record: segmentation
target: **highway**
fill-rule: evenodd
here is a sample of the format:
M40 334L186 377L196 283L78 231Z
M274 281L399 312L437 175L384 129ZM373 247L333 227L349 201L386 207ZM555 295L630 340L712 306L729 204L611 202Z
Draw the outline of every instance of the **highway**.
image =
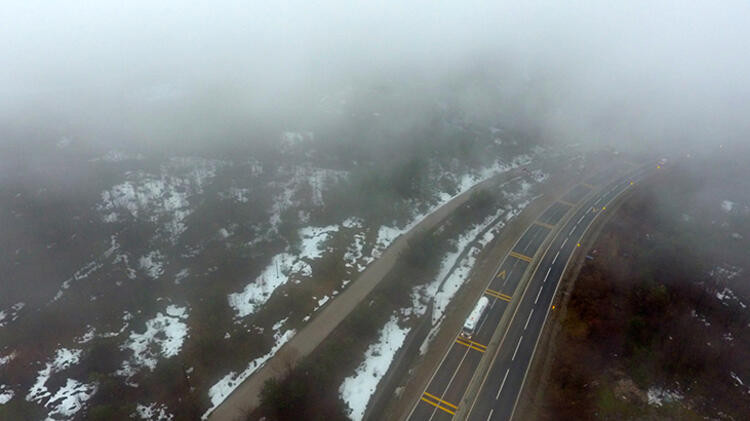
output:
M497 352L493 357L492 364L482 380L482 385L471 406L468 419L473 421L506 420L511 419L541 332L552 305L559 283L576 248L580 246L579 242L598 214L606 211L606 206L629 187L643 178L648 170L643 167L630 174L619 178L608 185L597 194L591 196L556 235L545 252L524 293Z
M473 420L505 420L510 418L539 334L543 325L558 282L573 251L598 211L638 178L638 174L618 179L615 183L600 190L595 185L602 185L627 169L627 164L614 164L606 174L599 173L575 186L560 199L549 206L524 232L488 281L484 295L491 299L490 307L479 322L476 332L470 341L458 335L447 351L420 398L408 416L409 421L436 420L451 420L458 410L461 401L473 402L469 416ZM522 299L496 352L488 353L487 346L511 301ZM475 397L463 396L475 376L483 377L481 390ZM519 283L539 259L541 260L522 293L516 291ZM476 373L482 358L492 358L492 365L486 373ZM578 204L582 204L561 230L555 232L557 227ZM555 235L551 242L544 243L550 235Z

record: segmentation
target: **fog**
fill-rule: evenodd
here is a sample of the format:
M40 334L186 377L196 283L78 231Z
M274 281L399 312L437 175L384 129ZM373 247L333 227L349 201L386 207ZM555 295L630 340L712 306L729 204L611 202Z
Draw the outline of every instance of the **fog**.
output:
M364 91L386 87L415 117L447 96L457 99L467 115L479 118L501 115L504 123L536 129L546 141L627 146L703 144L745 141L749 129L746 115L750 101L750 4L743 1L705 2L668 1L572 2L393 1L381 2L281 2L209 1L202 2L102 1L98 2L12 0L4 4L0 21L0 144L52 143L64 135L95 145L215 145L224 142L250 142L275 139L280 129L306 129L347 124L347 113L337 113L331 103L353 101ZM482 86L500 87L503 98L486 98ZM488 103L502 106L488 113Z

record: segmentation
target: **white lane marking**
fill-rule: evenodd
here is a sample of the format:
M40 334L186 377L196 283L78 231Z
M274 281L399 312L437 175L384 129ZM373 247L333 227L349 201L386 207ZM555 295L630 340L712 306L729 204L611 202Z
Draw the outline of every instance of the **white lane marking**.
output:
M524 330L526 330L530 321L532 315L533 315L534 310L532 307L531 312L530 312L524 327ZM541 293L541 290L540 291Z
M448 391L461 367L466 358L470 351L470 347L466 347L464 355L455 370L450 379L448 384L441 394L440 396L440 400L443 400L447 391ZM435 406L429 420L432 420L438 408Z
M569 238L570 237L566 237L561 246L561 250L564 247L567 242Z
M551 270L551 267L549 267L547 272L543 281L543 283L546 282L547 279Z
M513 362L517 353L523 338L523 335L520 336L522 337L520 337L517 345L515 349L514 353L512 357L512 360Z
M582 217L577 221L576 226L584 219L585 215L586 214L582 215Z
M497 400L500 394L503 389L505 382L509 373L509 369L510 368L506 369L506 372L502 381L499 389L496 395L496 400Z
M552 264L554 265L559 255L559 251L558 251L553 259Z
M540 287L538 294L536 297L536 298L534 303L537 304L538 300L539 299L544 286L544 284L543 283Z
M494 408L492 408L489 413L488 417L487 417L486 421L489 421L491 418L493 414L494 410Z

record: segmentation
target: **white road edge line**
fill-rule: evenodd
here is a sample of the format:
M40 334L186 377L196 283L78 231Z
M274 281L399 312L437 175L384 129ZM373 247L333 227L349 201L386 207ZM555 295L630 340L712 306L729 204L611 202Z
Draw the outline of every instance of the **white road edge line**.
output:
M505 382L509 373L509 369L510 368L506 369L506 372L502 381L499 389L496 395L496 400L498 399L500 394L503 389Z
M519 393L516 397L510 417L512 419L515 413L516 408L520 397L520 391L523 390L528 372L528 365L527 369L524 373L522 382L519 391ZM534 347L531 354L530 362L533 361L534 357L539 341L539 336L537 336ZM569 265L572 258L572 253L571 253L561 275L565 273ZM553 293L553 299L557 295L557 291L560 284L559 281ZM546 322L550 311L548 308L544 320L542 327ZM622 194L624 190L617 193L619 194L609 201L611 202ZM586 228L584 234L593 223L593 219ZM593 218L596 219L596 214ZM599 201L602 199L600 197ZM584 236L582 234L581 238Z
M520 347L521 341L522 343L523 335L520 336L517 346L512 357L512 360L513 362L515 358Z

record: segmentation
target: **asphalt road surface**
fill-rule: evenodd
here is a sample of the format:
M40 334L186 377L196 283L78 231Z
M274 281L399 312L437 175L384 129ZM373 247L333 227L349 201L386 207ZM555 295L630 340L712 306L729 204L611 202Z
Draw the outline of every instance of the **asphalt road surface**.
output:
M489 281L484 295L491 299L490 306L481 319L473 336L469 340L457 335L408 418L411 421L436 420L451 420L457 411L466 391L474 376L483 376L482 387L472 402L469 418L473 420L506 420L510 418L536 343L560 278L573 251L593 219L609 202L643 175L641 170L619 179L598 192L596 187L633 168L632 164L616 163L605 173L598 173L574 187L559 200L550 205L538 219L530 225L498 267ZM495 355L489 355L486 348L510 302L516 299L522 299ZM514 291L535 259L542 259L529 282L524 297L513 297ZM584 203L556 235L546 250L539 250L564 217L580 203ZM492 365L486 373L475 373L482 358L493 358Z
M506 333L488 371L483 380L482 386L471 407L468 418L470 421L507 420L511 418L540 334L548 314L559 282L575 249L580 246L579 242L599 212L606 212L606 206L621 193L644 177L648 170L642 168L626 176L619 178L596 194L587 199L585 203L557 234L544 254L538 267L532 277Z

